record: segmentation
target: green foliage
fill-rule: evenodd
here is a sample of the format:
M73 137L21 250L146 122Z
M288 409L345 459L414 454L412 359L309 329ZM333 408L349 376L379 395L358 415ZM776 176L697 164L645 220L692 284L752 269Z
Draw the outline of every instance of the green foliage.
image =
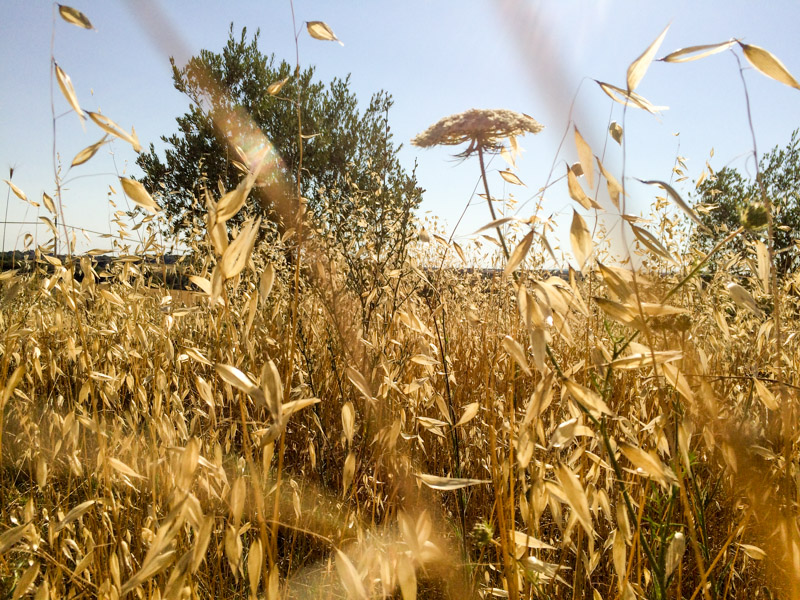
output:
M735 169L726 167L715 173L697 187L699 207L712 210L698 210L705 225L711 229L713 235L700 231L695 232L695 240L699 248L706 252L728 233L743 225L748 229L744 234L731 242L732 249L741 253L749 241L759 239L766 242L766 234L761 188L758 182L747 178ZM795 242L800 236L800 130L795 130L785 148L776 147L763 156L759 164L759 171L764 191L772 202L776 227L775 232L776 265L779 275L786 274L800 266L800 262Z
M226 141L233 139L247 155L264 149L262 132L275 148L270 157L273 177L286 181L285 194L296 194L300 155L298 117L302 122L303 139L300 190L317 225L342 250L369 243L379 246L370 252L379 256L393 255L404 248L411 233L412 215L422 196L414 175L401 168L387 121L393 98L384 91L374 94L365 110L360 113L356 96L351 92L349 78L335 79L327 86L314 80L314 67L299 71L285 61L277 62L274 55L266 56L258 49L259 32L248 42L246 28L237 40L231 27L228 42L220 53L203 50L180 69L173 61L173 84L191 100L188 112L177 118L179 132L161 138L167 146L162 160L153 146L137 160L144 173L142 184L161 201L175 230L188 240L197 238L201 230L196 227L205 211L204 192L219 200L221 187L231 191L242 179L242 155ZM264 186L256 186L248 200L249 211L270 218L280 232L282 228L274 209L274 197L267 198ZM269 85L285 79L286 83L274 96L268 92ZM214 128L214 118L219 123L226 132Z

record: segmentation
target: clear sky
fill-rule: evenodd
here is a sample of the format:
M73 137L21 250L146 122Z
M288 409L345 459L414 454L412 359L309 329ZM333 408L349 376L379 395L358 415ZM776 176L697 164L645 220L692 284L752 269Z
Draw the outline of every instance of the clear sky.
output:
M522 217L531 216L537 191L546 181L555 160L557 176L577 158L571 135L559 151L573 97L578 96L572 118L597 155L602 152L610 119L622 121L622 107L609 101L592 78L624 87L627 66L671 23L658 57L684 46L721 42L733 37L766 48L782 60L794 75L800 78L799 2L775 0L768 2L719 1L649 2L640 1L424 0L383 1L294 0L298 27L308 20L324 20L346 45L312 40L304 31L298 40L301 65L315 65L320 81L352 74L352 87L363 104L380 88L392 93L395 103L389 119L396 141L404 143L400 159L409 170L417 160L419 182L426 190L420 216L437 217L449 234L470 199L479 175L477 160L454 161L452 148L423 150L410 145L410 139L441 117L473 108L507 108L531 115L546 126L541 134L520 139L525 151L517 162L517 174L528 187L505 185L496 170L506 167L499 157L490 165L493 196L514 193ZM261 50L293 62L295 49L289 1L131 0L77 1L71 5L88 15L97 30L86 31L56 19L53 37L53 5L37 0L5 0L0 32L0 180L14 167L13 182L38 202L43 191L53 195L53 125L50 102L50 51L72 80L82 108L102 112L128 130L134 125L143 146L163 147L158 137L176 131L175 117L186 111L189 102L172 87L168 56L186 57L202 48L218 51L225 43L230 25L261 30ZM752 174L752 143L736 59L728 52L683 65L654 62L637 91L656 105L670 107L659 118L629 108L624 125L628 143L625 170L630 198L627 212L646 216L656 192L631 178L668 180L677 155L685 156L692 180L700 174L713 147L712 167L732 165ZM67 223L102 232L112 232L108 185L119 189L116 174L138 174L133 150L122 141L106 145L93 160L70 171L64 195ZM759 154L785 142L800 123L800 92L764 77L745 64ZM65 169L78 151L99 139L103 133L90 122L84 131L74 113L56 120L56 149ZM542 216L556 215L564 248L573 205L563 181L545 192ZM490 220L484 201L474 199L456 235L466 236ZM8 221L37 220L37 209L10 195ZM623 154L613 141L606 150L606 166L620 179ZM7 225L5 249L22 246L22 233L33 229ZM69 108L56 86L54 94L56 116ZM109 247L109 243L93 236L78 248ZM6 185L0 183L1 210L5 211ZM45 226L38 227L38 242L48 239ZM678 188L689 197L691 181Z

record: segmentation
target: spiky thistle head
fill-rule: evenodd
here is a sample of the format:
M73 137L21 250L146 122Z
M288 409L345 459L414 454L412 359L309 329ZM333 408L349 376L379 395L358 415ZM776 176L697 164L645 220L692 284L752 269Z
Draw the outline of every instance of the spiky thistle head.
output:
M482 520L474 525L471 535L475 544L480 547L486 546L492 542L494 534L494 530L492 525L489 521Z
M481 150L485 152L499 152L502 148L502 140L528 133L537 133L543 129L542 125L530 116L506 109L471 109L465 112L445 117L412 139L412 144L424 148L440 145L457 145L469 142L468 148L457 156L465 158Z
M767 226L769 218L767 211L767 207L761 202L748 201L744 206L740 212L740 222L746 229L753 230L758 230Z

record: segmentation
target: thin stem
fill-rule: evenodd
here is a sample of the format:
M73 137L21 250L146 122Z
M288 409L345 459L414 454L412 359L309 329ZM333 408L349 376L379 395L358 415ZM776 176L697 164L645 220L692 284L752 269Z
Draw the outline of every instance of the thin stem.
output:
M783 359L783 346L782 341L780 296L777 277L775 241L775 227L772 201L766 191L761 174L757 150L756 137L753 122L748 90L740 58L734 53L742 82L745 99L748 123L752 138L753 152L756 174L756 179L767 214L768 234L768 248L770 267L770 285L773 302L773 310L774 336L777 355L777 365L778 379L782 381ZM792 421L787 393L781 393L781 410L784 427L784 439L791 439L790 429ZM791 464L791 444L786 442L784 456L787 464Z
M297 247L295 259L293 283L293 296L290 309L291 327L286 366L284 373L284 398L289 398L294 368L296 337L298 326L299 311L298 307L300 278L300 265L303 236L302 227L302 192L301 188L303 157L302 116L301 100L299 50L299 33L296 27L293 2L290 0L293 26L295 33L297 90L296 100L298 147L299 154L296 177L297 209L296 213L292 216L297 230ZM275 501L273 507L273 522L278 523L280 491L286 444L285 439L285 430L280 434L276 483ZM272 529L272 541L273 555L277 556L277 547L278 527L276 523Z
M478 154L480 163L481 173L484 185L484 188L493 222L497 220L496 214L492 204L492 199L489 191L488 182L486 174L482 148L479 144L478 149ZM499 226L496 228L506 260L509 260L510 256L503 234Z
M774 305L775 340L779 355L778 357L779 367L781 362L780 353L782 346L782 338L780 314L780 306L777 282L777 275L775 265L774 221L772 202L766 191L761 175L757 149L756 137L752 118L752 114L748 91L740 58L734 52L743 86L748 123L752 138L754 162L755 162L756 180L767 212L768 222L768 246L771 270L771 277L770 282Z
M52 123L52 159L55 183L56 185L56 198L58 202L58 214L55 221L56 231L54 234L54 254L58 256L58 236L57 232L58 222L58 216L60 216L65 237L65 242L67 246L67 255L71 257L71 252L67 230L64 224L66 220L64 213L61 190L62 186L58 168L57 153L57 136L54 87L53 81L55 77L55 59L54 55L55 33L57 18L57 4L53 2L53 22L51 36L51 50L50 54L51 64L50 89L50 96Z
M662 303L666 303L668 299L683 287L708 261L716 252L734 238L744 231L744 227L741 227L716 244L712 250L696 265L688 275L672 288L662 300Z
M2 258L0 258L0 270L4 269L5 265L5 254L6 232L8 221L8 213L10 201L10 186L7 191L6 208L5 213L5 217L3 225L2 252ZM9 180L13 177L13 167L10 171ZM13 257L13 251L12 254Z
M456 426L456 416L449 379L450 375L449 371L446 346L447 334L445 327L445 312L442 307L442 326L441 331L433 309L429 302L429 307L431 311L436 335L439 343L440 354L443 366L445 386L449 415L451 422L451 433L454 457L456 478L462 478L462 467L459 432ZM467 542L466 513L466 503L465 492L461 488L458 495L458 500L462 532L462 542L465 563L469 561Z

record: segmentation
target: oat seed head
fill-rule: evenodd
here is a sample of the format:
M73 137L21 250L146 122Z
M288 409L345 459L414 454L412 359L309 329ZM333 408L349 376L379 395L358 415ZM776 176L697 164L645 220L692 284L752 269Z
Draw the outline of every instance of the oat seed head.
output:
M506 109L471 109L465 112L445 117L414 138L411 144L425 148L440 145L457 145L469 141L469 147L457 156L465 158L479 150L494 152L502 150L502 140L527 133L537 133L543 129L542 125L530 116Z

